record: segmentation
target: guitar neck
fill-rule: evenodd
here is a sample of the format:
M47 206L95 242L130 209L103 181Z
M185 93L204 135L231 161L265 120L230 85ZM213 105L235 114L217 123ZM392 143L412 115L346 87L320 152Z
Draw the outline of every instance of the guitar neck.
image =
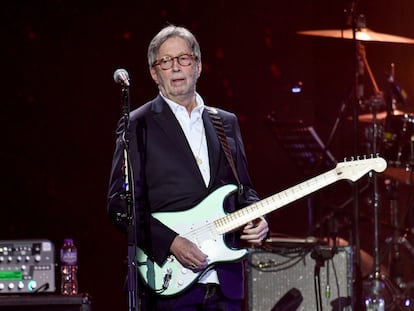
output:
M337 173L336 169L333 169L325 173L301 183L288 189L271 196L227 215L219 219L214 222L217 230L219 234L223 234L230 232L259 217L267 214L318 190L335 182L342 178Z

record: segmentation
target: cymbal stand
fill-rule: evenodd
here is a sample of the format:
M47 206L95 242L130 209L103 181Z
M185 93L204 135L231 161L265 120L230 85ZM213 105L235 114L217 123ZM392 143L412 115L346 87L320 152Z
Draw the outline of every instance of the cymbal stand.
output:
M373 192L374 236L374 271L369 281L368 296L365 301L367 310L383 311L387 309L398 310L402 310L402 306L401 301L404 299L399 290L409 288L414 285L413 282L405 283L402 280L402 274L400 261L401 257L400 255L399 244L405 246L414 255L414 249L405 237L400 237L398 230L398 199L395 182L391 182L390 187L391 194L390 199L391 220L394 228L393 237L391 241L392 250L391 257L394 262L395 268L393 272L393 279L390 279L384 275L381 275L380 261L379 236L379 209L380 203L378 183L378 176L374 172L372 176ZM366 57L365 50L362 44L359 42L359 57L370 79L375 94L370 100L370 107L373 118L372 125L373 134L372 137L372 154L378 154L379 129L377 119L377 110L385 104L382 93L379 89L376 82ZM385 295L384 288L392 297L390 301L385 301Z
M382 283L380 271L379 231L379 211L380 201L378 185L378 177L375 171L372 175L373 192L374 236L374 270L369 296L366 300L366 304L367 310L384 310L384 299L381 295L381 283ZM384 104L382 93L379 89L366 57L365 48L361 42L358 42L358 57L361 68L360 72L364 70L368 73L368 76L374 90L375 94L369 102L370 107L373 118L372 125L373 135L372 140L372 154L378 154L378 147L377 145L379 136L379 132L377 118L377 112L379 107Z
M374 266L373 285L372 290L373 298L372 304L376 306L373 310L385 310L380 308L383 302L380 292L381 287L380 262L379 239L379 209L380 203L378 185L378 181L377 174L373 173L372 172L373 194L374 234ZM377 146L378 128L376 114L376 110L374 107L373 111L373 139L372 150L373 154L377 154Z

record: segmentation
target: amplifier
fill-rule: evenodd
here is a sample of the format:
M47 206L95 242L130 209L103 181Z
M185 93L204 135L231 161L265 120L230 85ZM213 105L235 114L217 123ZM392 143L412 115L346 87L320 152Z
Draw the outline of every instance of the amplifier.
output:
M41 292L55 292L55 252L53 244L50 241L41 239L43 240L0 240L0 294L34 293Z
M248 278L247 282L248 292L248 309L254 311L287 310L291 311L296 310L300 311L317 310L316 293L320 293L322 310L331 310L335 311L352 310L352 252L350 247L339 247L334 254L331 248L323 246L315 246L311 248L275 247L268 250L250 249L248 257ZM315 279L315 270L318 254L330 259L322 260L323 265L319 264L319 277ZM320 290L315 285L319 278Z

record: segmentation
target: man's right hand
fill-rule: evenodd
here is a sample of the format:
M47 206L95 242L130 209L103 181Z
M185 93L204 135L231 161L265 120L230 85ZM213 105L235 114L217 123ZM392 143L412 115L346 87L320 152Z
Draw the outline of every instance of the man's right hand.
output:
M180 236L176 236L171 245L170 250L173 255L179 260L182 265L192 270L196 271L200 271L206 268L208 264L207 260L208 256L199 249L196 244L185 238Z

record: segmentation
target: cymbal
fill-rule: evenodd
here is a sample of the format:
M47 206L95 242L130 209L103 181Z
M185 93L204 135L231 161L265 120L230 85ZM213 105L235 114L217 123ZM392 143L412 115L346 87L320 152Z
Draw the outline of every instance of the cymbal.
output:
M405 37L388 34L376 32L367 28L362 28L355 32L355 36L356 40L362 41L385 42L393 43L414 44L414 39L409 38ZM296 32L303 35L314 36L335 38L348 39L353 39L353 29L327 29L325 30L312 30L300 31Z
M368 113L366 114L362 114L358 116L359 123L360 122L365 123L369 123L373 121L374 120L374 116L372 113ZM384 111L376 114L376 119L377 121L381 121L385 120L387 116L387 112L385 111ZM398 110L394 110L392 114L393 116L397 116L404 115L405 113L405 112ZM352 116L347 118L350 120L352 119Z

